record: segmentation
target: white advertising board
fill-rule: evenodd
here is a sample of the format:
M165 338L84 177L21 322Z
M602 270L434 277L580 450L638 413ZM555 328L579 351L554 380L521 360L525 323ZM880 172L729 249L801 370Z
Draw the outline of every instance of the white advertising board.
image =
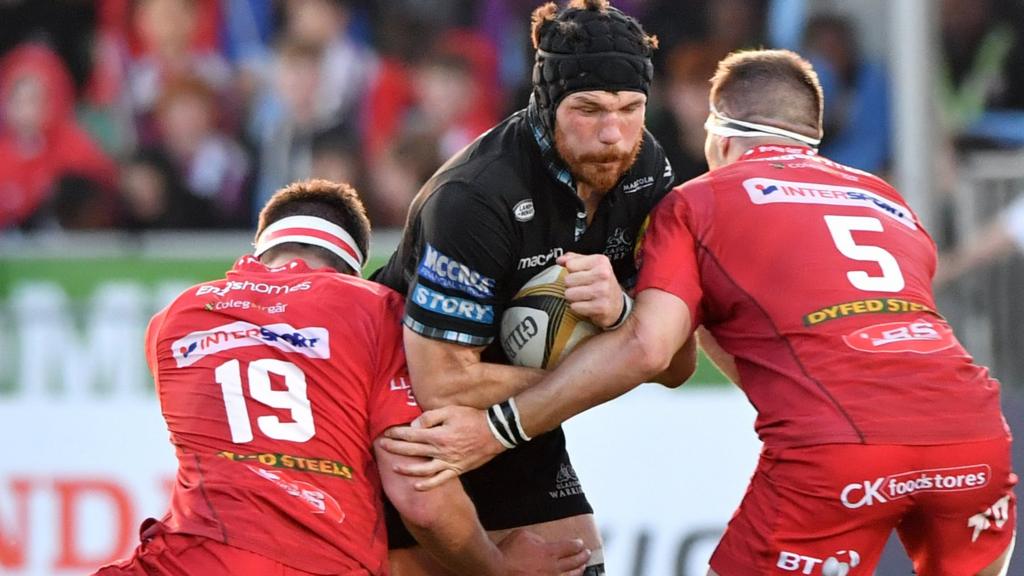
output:
M756 460L758 444L750 429L753 413L739 392L723 388L668 391L651 384L574 420L567 427L574 465L593 504L607 542L606 557L610 574L638 576L703 575L713 544L739 499ZM38 397L0 402L5 452L0 462L0 573L27 576L87 574L98 565L129 553L137 542L137 527L143 518L163 514L174 475L175 459L154 397L116 396L108 398L46 400Z

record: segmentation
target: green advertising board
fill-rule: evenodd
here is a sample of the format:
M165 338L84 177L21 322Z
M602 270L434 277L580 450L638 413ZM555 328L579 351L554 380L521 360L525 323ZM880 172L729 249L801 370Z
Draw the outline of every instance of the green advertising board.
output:
M43 250L0 250L0 399L38 395L48 398L100 398L115 395L152 395L152 385L146 369L142 346L146 325L153 314L190 285L223 277L237 256L248 250L246 236L219 243L217 250L202 250L206 256L194 255L210 242L199 234L190 243L193 254L179 247L172 250L139 249L119 243L116 249L84 249L76 242ZM703 384L724 382L722 375L702 356L694 382ZM370 260L368 271L382 265L394 244L375 242L377 255Z

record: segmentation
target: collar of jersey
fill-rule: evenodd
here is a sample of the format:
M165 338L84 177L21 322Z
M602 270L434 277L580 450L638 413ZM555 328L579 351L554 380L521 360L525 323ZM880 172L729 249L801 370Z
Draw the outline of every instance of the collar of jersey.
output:
M330 267L312 268L301 259L295 259L282 266L271 268L266 266L257 258L251 255L245 255L236 260L231 272L238 272L281 273L289 274L292 273L329 273L337 271Z
M546 169L556 180L569 188L575 196L576 193L576 185L572 174L558 155L553 143L552 137L544 127L538 108L532 96L526 112L526 120L539 147Z
M739 161L754 160L761 160L774 158L783 159L790 159L798 157L817 157L817 153L813 148L802 146L763 145L754 147L747 151L740 157Z

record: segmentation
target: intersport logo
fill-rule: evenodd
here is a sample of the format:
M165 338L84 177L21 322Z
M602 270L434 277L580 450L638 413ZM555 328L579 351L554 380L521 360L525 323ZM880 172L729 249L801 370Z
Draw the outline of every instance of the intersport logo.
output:
M978 489L987 485L991 477L990 466L983 464L958 467L912 471L846 485L840 495L840 500L846 508L853 509L885 503L918 493L929 492L953 492Z

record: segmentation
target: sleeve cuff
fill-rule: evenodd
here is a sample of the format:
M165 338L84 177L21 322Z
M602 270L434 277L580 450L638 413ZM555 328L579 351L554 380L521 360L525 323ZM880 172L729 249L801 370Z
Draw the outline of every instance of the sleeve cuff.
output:
M441 329L425 325L406 314L403 321L404 325L418 334L431 339L447 341L467 346L485 346L491 343L495 338L487 336L478 336L453 330Z

